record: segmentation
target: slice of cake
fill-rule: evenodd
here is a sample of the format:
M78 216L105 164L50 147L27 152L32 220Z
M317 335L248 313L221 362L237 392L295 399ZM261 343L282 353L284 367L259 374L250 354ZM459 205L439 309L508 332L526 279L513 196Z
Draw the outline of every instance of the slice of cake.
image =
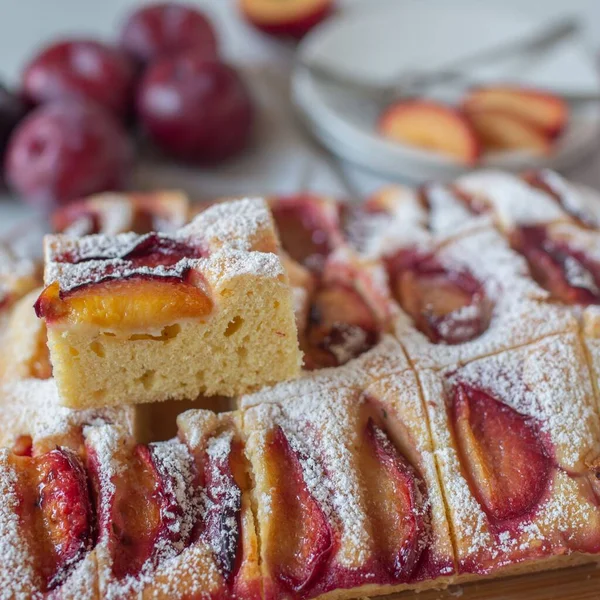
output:
M593 560L600 547L600 512L598 508L598 467L600 428L590 376L582 346L576 333L549 337L536 343L472 362L458 369L452 368L439 373L424 371L419 374L429 418L439 471L453 533L459 574L495 575L530 571L563 566Z
M98 536L94 551L97 558L100 598L211 598L260 600L261 588L257 543L249 492L250 480L246 472L240 413L230 413L219 415L206 411L188 411L179 417L180 437L164 442L137 445L110 425L87 428L85 442L89 460L89 477L97 494Z
M7 598L60 598L66 600L95 600L99 598L97 565L95 548L97 520L90 479L85 431L109 427L120 435L129 438L136 435L134 408L126 407L84 411L74 411L58 405L58 392L53 379L43 381L31 379L8 384L0 388L0 408L3 422L0 439L0 546L3 555L0 564L0 596Z
M244 429L248 439L246 450L252 469L265 598L351 598L387 594L409 588L446 587L454 573L453 552L417 381L413 371L407 370L363 387L347 386L347 377L340 376L335 387L331 386L330 373L321 371L299 392L296 382L277 386L288 389L288 397L280 403L274 402L269 389L264 402L251 407L244 413ZM397 358L408 369L407 359ZM348 372L349 365L339 369Z
M245 200L213 206L175 234L153 233L139 236L131 232L114 236L95 235L79 238L57 235L48 236L45 241L45 288L36 305L37 314L46 320L53 369L64 405L77 408L179 399L194 399L201 394L230 396L293 377L299 373L301 357L298 347L291 289L277 251L277 241L269 211L262 200Z

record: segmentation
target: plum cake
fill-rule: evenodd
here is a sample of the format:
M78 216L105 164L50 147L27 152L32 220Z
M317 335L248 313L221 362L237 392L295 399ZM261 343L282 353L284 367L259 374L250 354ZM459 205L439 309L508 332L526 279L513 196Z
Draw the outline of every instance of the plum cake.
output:
M194 399L202 393L231 396L298 375L300 360L291 294L284 268L277 254L277 242L269 211L262 200L245 200L213 206L173 234L164 233L73 236L51 235L45 239L45 287L36 304L37 315L45 320L53 369L64 405L76 408L173 399Z
M599 561L600 540L600 198L547 170L515 175L480 171L447 184L432 183L415 190L391 185L358 206L315 194L220 202L194 209L162 195L93 198L61 212L54 226L64 233L47 238L45 287L35 304L44 321L34 321L36 275L21 286L11 278L9 299L0 309L0 418L0 598L271 600L339 600L370 597Z

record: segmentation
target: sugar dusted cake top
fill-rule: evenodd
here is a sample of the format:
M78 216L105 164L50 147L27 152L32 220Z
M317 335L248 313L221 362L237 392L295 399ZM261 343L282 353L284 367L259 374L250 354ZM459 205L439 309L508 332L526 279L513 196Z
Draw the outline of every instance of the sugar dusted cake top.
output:
M276 250L276 242L269 234L271 218L265 203L260 199L246 199L238 201L215 205L199 215L189 224L173 233L151 233L140 235L131 232L114 235L96 234L78 238L61 235L47 236L45 241L46 255L45 281L47 285L57 281L62 292L68 292L81 286L116 279L124 279L136 276L182 278L193 268L200 270L207 265L201 259L219 252L231 255L239 260L240 252L250 253L254 250L271 251ZM263 264L254 257L247 257L246 262L250 268L262 268Z

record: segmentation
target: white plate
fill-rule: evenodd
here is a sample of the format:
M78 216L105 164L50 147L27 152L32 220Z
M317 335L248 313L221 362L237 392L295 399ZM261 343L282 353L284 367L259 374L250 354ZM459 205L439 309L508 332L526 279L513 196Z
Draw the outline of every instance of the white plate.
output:
M544 21L534 21L487 3L461 2L459 7L444 0L430 0L425 3L400 3L395 0L378 0L327 22L315 30L302 43L299 50L303 58L321 62L343 73L372 82L388 82L405 69L436 68L452 60L538 30ZM382 138L374 129L378 108L317 80L305 69L297 67L293 73L292 88L294 103L321 141L333 152L341 157L366 168L396 179L425 180L454 178L468 169L447 156L402 145ZM506 61L473 71L472 78L482 82L517 82L529 86L577 92L600 93L600 82L592 58L576 40L566 40L540 57ZM524 152L509 152L484 157L480 166L500 168L513 171L544 166L561 169L574 165L596 146L600 137L600 103L590 103L573 111L571 123L559 141L555 153L549 157L536 157ZM456 99L456 90L437 88L432 95L445 100Z

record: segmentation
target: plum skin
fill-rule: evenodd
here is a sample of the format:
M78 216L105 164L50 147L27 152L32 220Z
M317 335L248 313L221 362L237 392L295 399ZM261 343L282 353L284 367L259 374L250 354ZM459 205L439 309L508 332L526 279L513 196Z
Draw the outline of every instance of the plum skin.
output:
M206 59L214 60L218 59L218 43L216 34L208 18L201 12L190 6L171 2L148 5L137 10L131 14L122 27L120 46L140 64L146 65L161 57L170 56L192 49Z
M9 186L31 204L46 210L101 191L122 189L127 181L133 161L133 149L131 143L122 127L112 115L94 103L75 100L64 100L43 105L35 109L13 132L5 155L5 174Z
M243 151L249 141L254 119L254 109L246 86L234 69L222 63L207 60L192 52L175 57L163 59L148 68L141 82L137 98L137 109L142 124L149 137L167 154L189 162L221 162Z

